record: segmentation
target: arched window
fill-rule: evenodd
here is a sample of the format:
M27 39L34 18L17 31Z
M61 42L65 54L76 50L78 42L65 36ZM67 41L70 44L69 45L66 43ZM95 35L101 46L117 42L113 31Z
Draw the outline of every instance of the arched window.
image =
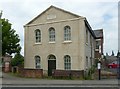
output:
M35 30L35 34L36 38L35 36L36 42L37 43L41 42L41 31L38 29Z
M67 56L64 56L64 69L67 70L71 70L71 59L69 55L65 55Z
M50 29L49 27L49 40L50 42L54 42L55 40L55 30L52 26Z
M40 61L40 56L35 56L35 65L36 69L40 69L41 67L40 63L41 59Z
M65 26L64 29L64 40L66 41L71 40L71 30L70 26Z

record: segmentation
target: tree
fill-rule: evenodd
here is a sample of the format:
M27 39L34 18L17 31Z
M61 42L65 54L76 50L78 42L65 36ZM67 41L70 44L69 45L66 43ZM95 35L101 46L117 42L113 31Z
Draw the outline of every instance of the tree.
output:
M119 49L117 53L117 58L119 58L120 54Z
M2 50L1 52L2 48L2 20L1 22L2 10L0 13L0 58L2 55ZM0 59L0 61L1 61L1 60Z
M109 56L107 52L106 55L107 58Z
M112 49L112 55L110 56L114 56L114 53Z
M23 65L24 61L24 57L19 53L17 53L11 61L11 65L14 66Z
M20 41L18 34L15 33L16 31L10 27L13 25L10 23L9 22L7 19L1 19L2 23L2 56L4 56L6 54L12 55L10 54L15 53L20 53L21 48L19 43Z

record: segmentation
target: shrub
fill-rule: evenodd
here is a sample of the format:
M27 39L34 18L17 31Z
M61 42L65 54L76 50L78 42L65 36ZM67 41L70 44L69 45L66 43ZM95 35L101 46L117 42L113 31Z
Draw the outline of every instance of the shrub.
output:
M19 53L17 53L13 59L11 61L11 65L14 66L23 65L24 63L24 57Z
M87 71L89 72L85 73L85 78L84 76L85 80L93 79L92 78L92 74L96 73L95 72L95 70L96 66L94 65Z

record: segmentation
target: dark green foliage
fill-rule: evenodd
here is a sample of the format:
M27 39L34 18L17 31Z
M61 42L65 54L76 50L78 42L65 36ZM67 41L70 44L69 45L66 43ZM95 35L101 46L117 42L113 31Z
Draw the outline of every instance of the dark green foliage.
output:
M117 53L117 58L119 58L120 54L119 49Z
M96 66L95 65L91 65L93 66L87 71L85 73L84 79L87 80L91 80L92 78L92 76L95 72Z
M107 52L106 55L107 56L109 56Z
M4 56L6 54L12 55L10 54L15 53L20 53L21 48L19 43L20 41L18 34L15 33L16 31L10 27L13 25L10 23L9 22L7 19L1 19L2 23L2 55Z
M19 53L18 52L12 60L11 63L12 67L13 66L23 65L24 61L24 57Z
M112 55L110 56L114 56L114 51L112 49Z
M102 58L106 60L106 56L105 56Z
M89 76L95 72L95 68L96 68L94 64L89 70L88 73Z

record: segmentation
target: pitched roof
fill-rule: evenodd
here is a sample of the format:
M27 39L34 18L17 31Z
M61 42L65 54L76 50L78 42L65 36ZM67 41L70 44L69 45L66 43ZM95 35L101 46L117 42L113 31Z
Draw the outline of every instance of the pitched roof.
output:
M117 57L115 56L106 56L107 61L110 63L117 60Z
M88 29L95 39L96 37L96 36L90 25L87 20L86 18L85 20L84 20L86 25L88 28Z
M99 30L94 30L94 31L96 38L103 38L103 29L97 29Z
M52 5L44 11L33 19L29 22L25 25L27 25L34 21L36 19L47 11L51 8L55 8L61 11L68 13L77 17L82 17L84 16L80 16L71 12L64 10L60 8L56 7Z

